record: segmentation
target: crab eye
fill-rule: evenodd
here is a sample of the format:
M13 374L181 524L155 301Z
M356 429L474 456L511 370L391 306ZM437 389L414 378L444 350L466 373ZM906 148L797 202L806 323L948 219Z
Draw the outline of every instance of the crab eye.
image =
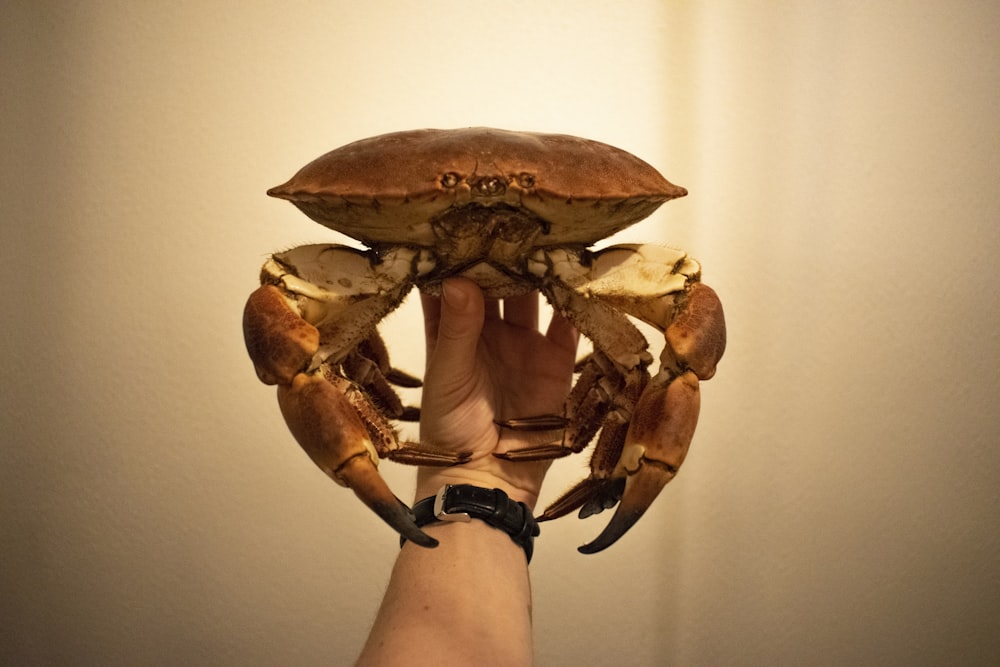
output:
M495 177L482 177L475 185L477 192L482 196L496 196L504 193L506 189L506 184L502 179Z
M446 188L453 188L457 186L460 180L459 175L453 172L448 172L443 175L440 180L441 185Z
M521 188L525 189L529 189L535 187L535 175L525 172L518 175L518 183Z

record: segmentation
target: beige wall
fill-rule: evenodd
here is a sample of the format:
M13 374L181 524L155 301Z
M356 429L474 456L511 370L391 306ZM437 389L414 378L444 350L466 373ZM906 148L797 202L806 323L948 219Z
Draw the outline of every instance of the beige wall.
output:
M704 261L705 277L725 299L732 343L716 378L704 386L702 423L686 467L639 525L614 549L588 558L575 552L607 519L547 524L532 565L538 662L543 665L996 664L1000 659L1000 418L1000 298L998 294L1000 131L1000 9L993 2L512 2L89 3L6 2L0 24L3 342L0 477L0 662L7 664L345 664L358 652L397 551L391 532L314 468L285 432L270 390L255 382L238 327L242 305L267 251L335 237L263 192L319 153L354 139L397 129L481 125L578 133L632 150L692 191L622 237L684 246ZM419 312L410 304L385 327L398 362L420 371ZM549 500L583 473L584 457L556 464L546 489ZM401 496L412 494L412 470L383 466Z

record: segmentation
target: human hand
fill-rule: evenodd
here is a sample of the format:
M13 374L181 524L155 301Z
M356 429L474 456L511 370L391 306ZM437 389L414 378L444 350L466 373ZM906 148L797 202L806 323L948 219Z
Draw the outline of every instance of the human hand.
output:
M466 278L444 280L441 299L421 294L427 344L427 362L421 406L420 434L422 444L449 450L470 452L469 462L451 467L422 467L418 469L417 499L435 494L443 484L467 484L502 489L511 497L534 508L544 475L552 461L511 462L492 455L559 439L561 431L517 431L497 426L498 421L549 414L560 415L571 384L579 337L574 327L563 317L555 313L545 335L538 330L539 298L537 292L504 300L502 315L499 300L486 300L478 286Z

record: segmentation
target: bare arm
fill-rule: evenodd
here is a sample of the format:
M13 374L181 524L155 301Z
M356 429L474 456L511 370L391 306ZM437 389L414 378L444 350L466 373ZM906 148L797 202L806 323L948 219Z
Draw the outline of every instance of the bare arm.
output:
M435 494L443 484L466 484L503 490L512 498L533 509L549 462L512 463L492 456L493 452L512 449L553 438L555 434L514 432L496 427L495 420L559 413L570 386L578 336L570 324L556 315L545 334L538 331L538 297L536 293L504 301L502 317L499 302L485 300L472 282L458 279L446 282L444 300L423 297L428 350L428 363L421 409L421 441L440 447L473 452L468 464L446 468L419 468L416 500ZM467 523L435 523L423 528L441 542L436 549L425 549L407 542L399 554L381 607L358 665L439 665L443 664L528 665L532 662L531 623L531 593L525 552L505 533L475 519Z

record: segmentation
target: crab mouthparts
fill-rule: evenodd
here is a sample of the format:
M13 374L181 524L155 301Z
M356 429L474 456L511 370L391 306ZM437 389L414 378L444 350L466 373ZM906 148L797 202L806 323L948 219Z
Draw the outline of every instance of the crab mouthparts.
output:
M523 210L506 205L485 206L477 203L472 203L463 206L449 209L431 222L436 241L435 249L446 265L455 266L483 261L500 266L513 267L526 257L535 245L538 236L548 234L551 228L551 223Z
M490 298L505 298L526 293L535 288L526 279L525 264L538 245L539 237L549 234L552 226L548 221L519 208L504 204L485 205L478 203L471 203L449 209L431 221L435 239L434 252L437 257L436 268L422 285L434 294L435 284L446 277L460 275L474 280Z

